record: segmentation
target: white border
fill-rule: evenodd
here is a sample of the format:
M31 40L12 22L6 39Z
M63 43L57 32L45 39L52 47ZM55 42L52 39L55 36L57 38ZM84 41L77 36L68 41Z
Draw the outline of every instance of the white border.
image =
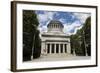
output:
M42 5L22 4L17 4L17 69L30 69L34 68L32 69L38 68L42 68L57 67L69 66L73 66L88 65L95 65L96 61L95 58L96 60L96 47L95 42L96 44L95 40L96 42L96 35L95 37L96 31L96 19L95 21L96 17L96 12L94 8L89 8L73 7L69 7L65 6L67 7L55 6L46 6ZM41 10L56 11L64 11L68 12L66 11L75 12L84 12L91 13L91 40L92 38L91 43L91 59L87 60L77 60L73 61L75 60L71 61L73 60L69 61L60 61L58 62L59 61L54 62L56 61L52 62L40 62L36 63L38 62L24 63L22 61L22 40L23 42L22 37L22 29L23 25L22 27L23 22L21 21L23 21L22 18L22 11L23 9L28 10Z

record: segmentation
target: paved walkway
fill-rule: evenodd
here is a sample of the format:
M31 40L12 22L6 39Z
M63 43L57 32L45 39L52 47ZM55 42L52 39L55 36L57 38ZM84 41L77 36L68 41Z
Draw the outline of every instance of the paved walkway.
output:
M36 59L34 59L30 62L37 62L50 61L59 61L72 60L86 60L92 58L89 56L77 56L66 54L46 54L48 55L43 55L40 57Z

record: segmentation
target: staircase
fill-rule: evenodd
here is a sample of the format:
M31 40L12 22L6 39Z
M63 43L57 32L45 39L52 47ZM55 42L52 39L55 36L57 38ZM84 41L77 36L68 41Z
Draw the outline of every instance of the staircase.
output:
M41 56L44 57L42 56L47 57L57 57L55 58L64 57L74 56L72 54L64 53L57 53L55 54L46 54Z

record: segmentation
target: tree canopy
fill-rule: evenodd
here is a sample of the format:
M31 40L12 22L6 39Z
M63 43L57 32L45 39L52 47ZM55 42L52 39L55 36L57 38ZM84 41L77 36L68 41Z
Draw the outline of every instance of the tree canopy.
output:
M87 52L88 57L89 56L91 55L91 17L88 17L83 25L83 27L77 31L78 32L74 35L71 35L71 42L72 54L74 49L76 53L76 55L80 55L78 56L82 55L85 56Z
M36 58L40 56L40 46L41 48L40 44L40 40L41 42L39 35L39 30L37 30L37 28L39 24L37 17L37 14L36 16L35 11L31 10L23 10L23 60L25 61L26 60L30 60L31 59L32 51L33 51L33 57ZM32 50L33 48L34 50Z

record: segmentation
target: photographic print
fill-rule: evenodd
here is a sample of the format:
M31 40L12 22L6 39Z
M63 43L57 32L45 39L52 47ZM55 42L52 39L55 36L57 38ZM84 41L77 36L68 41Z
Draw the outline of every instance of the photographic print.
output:
M43 3L27 2L23 2L13 1L12 4L12 29L12 40L13 38L12 45L12 55L16 56L14 57L12 57L12 63L11 67L12 71L20 71L37 70L56 69L70 68L87 67L92 67L97 66L97 40L96 42L97 36L97 27L97 17L96 19L97 11L96 13L97 7L95 6L91 6L73 5L61 4Z
M23 61L28 59L29 56L30 60L39 59L35 61L38 61L40 58L40 61L44 60L45 61L56 60L54 61L70 59L76 60L81 59L89 59L91 56L91 13L87 13L71 12L67 12L51 11L47 11L35 10L37 11L31 10L23 10L23 46L24 44L23 51ZM30 53L29 54L29 55L26 54Z

